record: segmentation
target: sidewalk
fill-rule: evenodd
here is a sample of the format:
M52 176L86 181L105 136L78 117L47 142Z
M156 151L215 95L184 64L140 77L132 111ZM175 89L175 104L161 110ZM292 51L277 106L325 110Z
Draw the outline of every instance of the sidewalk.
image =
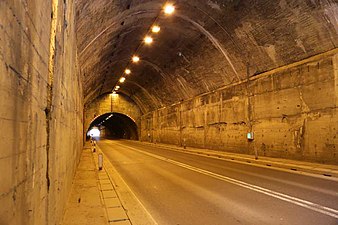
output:
M66 207L64 216L61 225L129 225L131 224L127 215L114 188L114 184L108 175L106 169L98 170L97 154L92 152L92 146L88 141L83 150L78 168L77 169L74 179L71 193Z
M327 177L338 178L338 166L335 165L323 164L309 162L292 160L288 159L276 158L259 156L257 161L253 155L249 155L232 153L214 150L189 147L184 148L173 145L158 143L138 142L147 145L158 146L164 148L177 151L185 152L193 154L205 155L207 156L225 160L232 161L249 164L249 163L254 165L264 167L268 167L273 169L277 169L288 170L291 172L300 172L318 175Z
M108 223L106 218L106 214L103 207L103 204L98 187L98 177L92 155L90 148L86 145L81 155L80 163L79 163L73 183L71 193L66 206L65 213L63 219L62 225L107 225Z

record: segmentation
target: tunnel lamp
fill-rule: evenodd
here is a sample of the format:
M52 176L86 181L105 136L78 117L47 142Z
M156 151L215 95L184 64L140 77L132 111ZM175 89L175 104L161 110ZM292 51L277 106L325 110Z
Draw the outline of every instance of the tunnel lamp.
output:
M160 27L156 25L155 24L152 28L152 32L154 33L158 33L160 31Z
M147 36L144 38L144 42L147 44L151 44L153 42L153 38L149 36Z
M124 83L126 78L125 77L121 77L119 80L120 83Z
M116 91L113 91L112 94L115 95L116 93Z
M168 15L172 14L175 10L175 7L171 4L166 4L164 7L164 13Z
M125 72L125 74L129 75L131 72L131 70L130 69L126 69Z
M140 61L140 58L137 56L133 56L132 59L133 62L136 63Z

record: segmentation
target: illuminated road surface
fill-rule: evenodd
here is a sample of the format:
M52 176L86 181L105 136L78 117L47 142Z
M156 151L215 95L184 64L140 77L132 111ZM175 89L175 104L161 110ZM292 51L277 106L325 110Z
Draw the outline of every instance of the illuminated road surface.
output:
M338 182L330 180L264 168L200 156L162 149L156 146L144 145L137 142L102 140L98 143L100 147L135 194L159 225L233 225L237 224L272 225L278 224L295 225L338 225Z

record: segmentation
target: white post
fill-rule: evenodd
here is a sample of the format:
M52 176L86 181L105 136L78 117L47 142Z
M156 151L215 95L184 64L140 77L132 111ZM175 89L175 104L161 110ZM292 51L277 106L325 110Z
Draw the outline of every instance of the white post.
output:
M99 170L102 170L103 164L103 157L102 153L99 153L98 156L98 164Z

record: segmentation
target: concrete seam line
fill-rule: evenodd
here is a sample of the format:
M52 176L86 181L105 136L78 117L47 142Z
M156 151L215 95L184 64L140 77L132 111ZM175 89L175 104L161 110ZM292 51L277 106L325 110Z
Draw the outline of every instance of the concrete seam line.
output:
M136 195L125 181L122 177L116 170L112 163L108 160L105 160L104 162L104 166L105 164L108 166L113 170L116 171L116 174L123 183L127 188L128 190L140 205L142 208L146 213L152 221L154 223L152 224L158 225L158 224L155 219L154 219L150 213L143 204L137 197ZM108 159L108 158L99 147L100 146L96 145L98 151L102 154L103 154L104 158ZM115 187L114 189L116 192L122 206L123 206L124 209L125 207L122 203L122 202L118 193L119 192L115 190ZM113 179L109 173L107 173L109 179ZM130 222L132 223L132 222L129 217L127 213L126 213L128 217ZM114 183L116 183L115 181Z
M186 164L173 160L160 156L150 153L131 147L123 146L125 147L139 152L160 160L188 169L192 171L200 173L226 182L252 190L281 200L312 210L338 219L338 210L337 210L324 206L305 200L274 191L255 185L251 184L235 179L225 176L218 174L202 169Z

